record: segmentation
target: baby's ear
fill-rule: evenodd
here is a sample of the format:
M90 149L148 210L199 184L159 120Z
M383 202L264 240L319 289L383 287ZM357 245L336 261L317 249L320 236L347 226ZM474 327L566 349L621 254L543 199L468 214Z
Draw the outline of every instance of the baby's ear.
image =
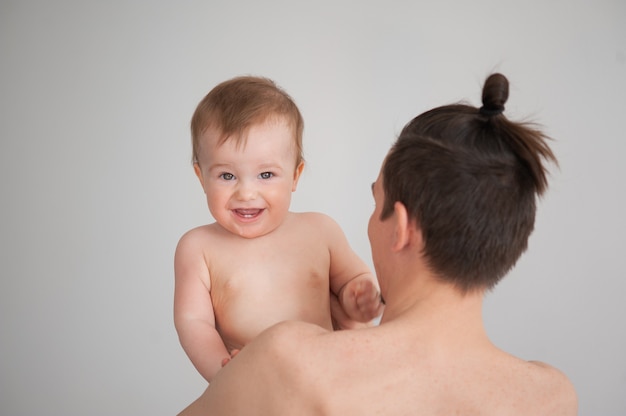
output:
M299 179L303 171L305 165L305 161L301 161L296 168L294 172L293 184L292 187L292 192L295 192L296 190Z
M194 170L194 171L200 182L203 189L204 189L204 182L201 169L197 161L193 164Z

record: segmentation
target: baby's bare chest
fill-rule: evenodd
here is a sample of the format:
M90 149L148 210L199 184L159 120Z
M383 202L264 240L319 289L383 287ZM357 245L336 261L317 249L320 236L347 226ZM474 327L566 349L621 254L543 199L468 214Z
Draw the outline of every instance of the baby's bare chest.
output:
M235 348L239 348L267 327L284 320L303 320L327 327L330 325L329 302L329 278L330 254L325 246L314 242L302 241L289 244L269 240L264 244L246 244L235 247L222 246L215 253L211 253L209 261L211 296L217 327L228 346Z
M251 286L259 290L266 286L301 284L306 281L305 277L315 278L321 276L327 279L330 266L330 254L327 246L320 242L307 240L307 236L303 236L296 241L289 242L275 239L256 240L243 240L238 244L226 243L212 245L207 252L209 272L211 279L211 285Z

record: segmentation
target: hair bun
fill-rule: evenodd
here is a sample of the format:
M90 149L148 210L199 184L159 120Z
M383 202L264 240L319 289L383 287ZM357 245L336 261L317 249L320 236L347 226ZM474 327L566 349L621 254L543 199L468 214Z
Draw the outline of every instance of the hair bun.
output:
M479 110L481 114L488 116L493 116L501 114L505 108L504 104L505 104L508 98L509 88L509 84L507 79L503 74L495 73L490 75L485 82L482 93L482 106Z

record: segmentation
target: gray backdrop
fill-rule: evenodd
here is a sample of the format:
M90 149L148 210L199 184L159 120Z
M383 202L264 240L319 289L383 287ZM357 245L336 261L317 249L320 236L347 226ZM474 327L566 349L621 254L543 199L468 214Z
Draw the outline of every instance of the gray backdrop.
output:
M189 120L198 101L217 83L236 75L253 74L271 77L291 93L304 114L307 168L293 201L293 211L323 211L339 221L356 251L371 265L365 225L374 206L369 188L394 137L409 118L432 107L462 100L478 105L483 79L494 70L510 78L511 90L507 113L513 119L531 119L545 126L560 162L560 170L553 169L551 189L541 203L530 249L506 279L488 297L484 313L490 335L499 346L523 358L546 361L565 371L579 391L581 415L626 415L626 362L624 256L624 223L626 51L626 3L620 0L570 1L318 1L299 4L288 1L1 1L0 6L0 266L0 413L7 415L73 415L176 414L206 387L180 348L172 322L173 252L179 236L192 227L211 221L201 189L190 166Z

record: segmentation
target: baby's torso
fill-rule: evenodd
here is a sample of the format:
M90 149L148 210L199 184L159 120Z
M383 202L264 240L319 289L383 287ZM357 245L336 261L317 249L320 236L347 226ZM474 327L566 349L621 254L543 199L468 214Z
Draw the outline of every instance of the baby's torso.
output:
M330 256L327 243L321 235L315 235L315 230L299 221L292 221L293 225L259 238L247 239L225 233L217 227L210 225L205 252L210 278L210 289L217 328L228 349L240 348L265 329L274 324L286 320L301 320L317 324L328 329L332 329L329 299L329 272Z

